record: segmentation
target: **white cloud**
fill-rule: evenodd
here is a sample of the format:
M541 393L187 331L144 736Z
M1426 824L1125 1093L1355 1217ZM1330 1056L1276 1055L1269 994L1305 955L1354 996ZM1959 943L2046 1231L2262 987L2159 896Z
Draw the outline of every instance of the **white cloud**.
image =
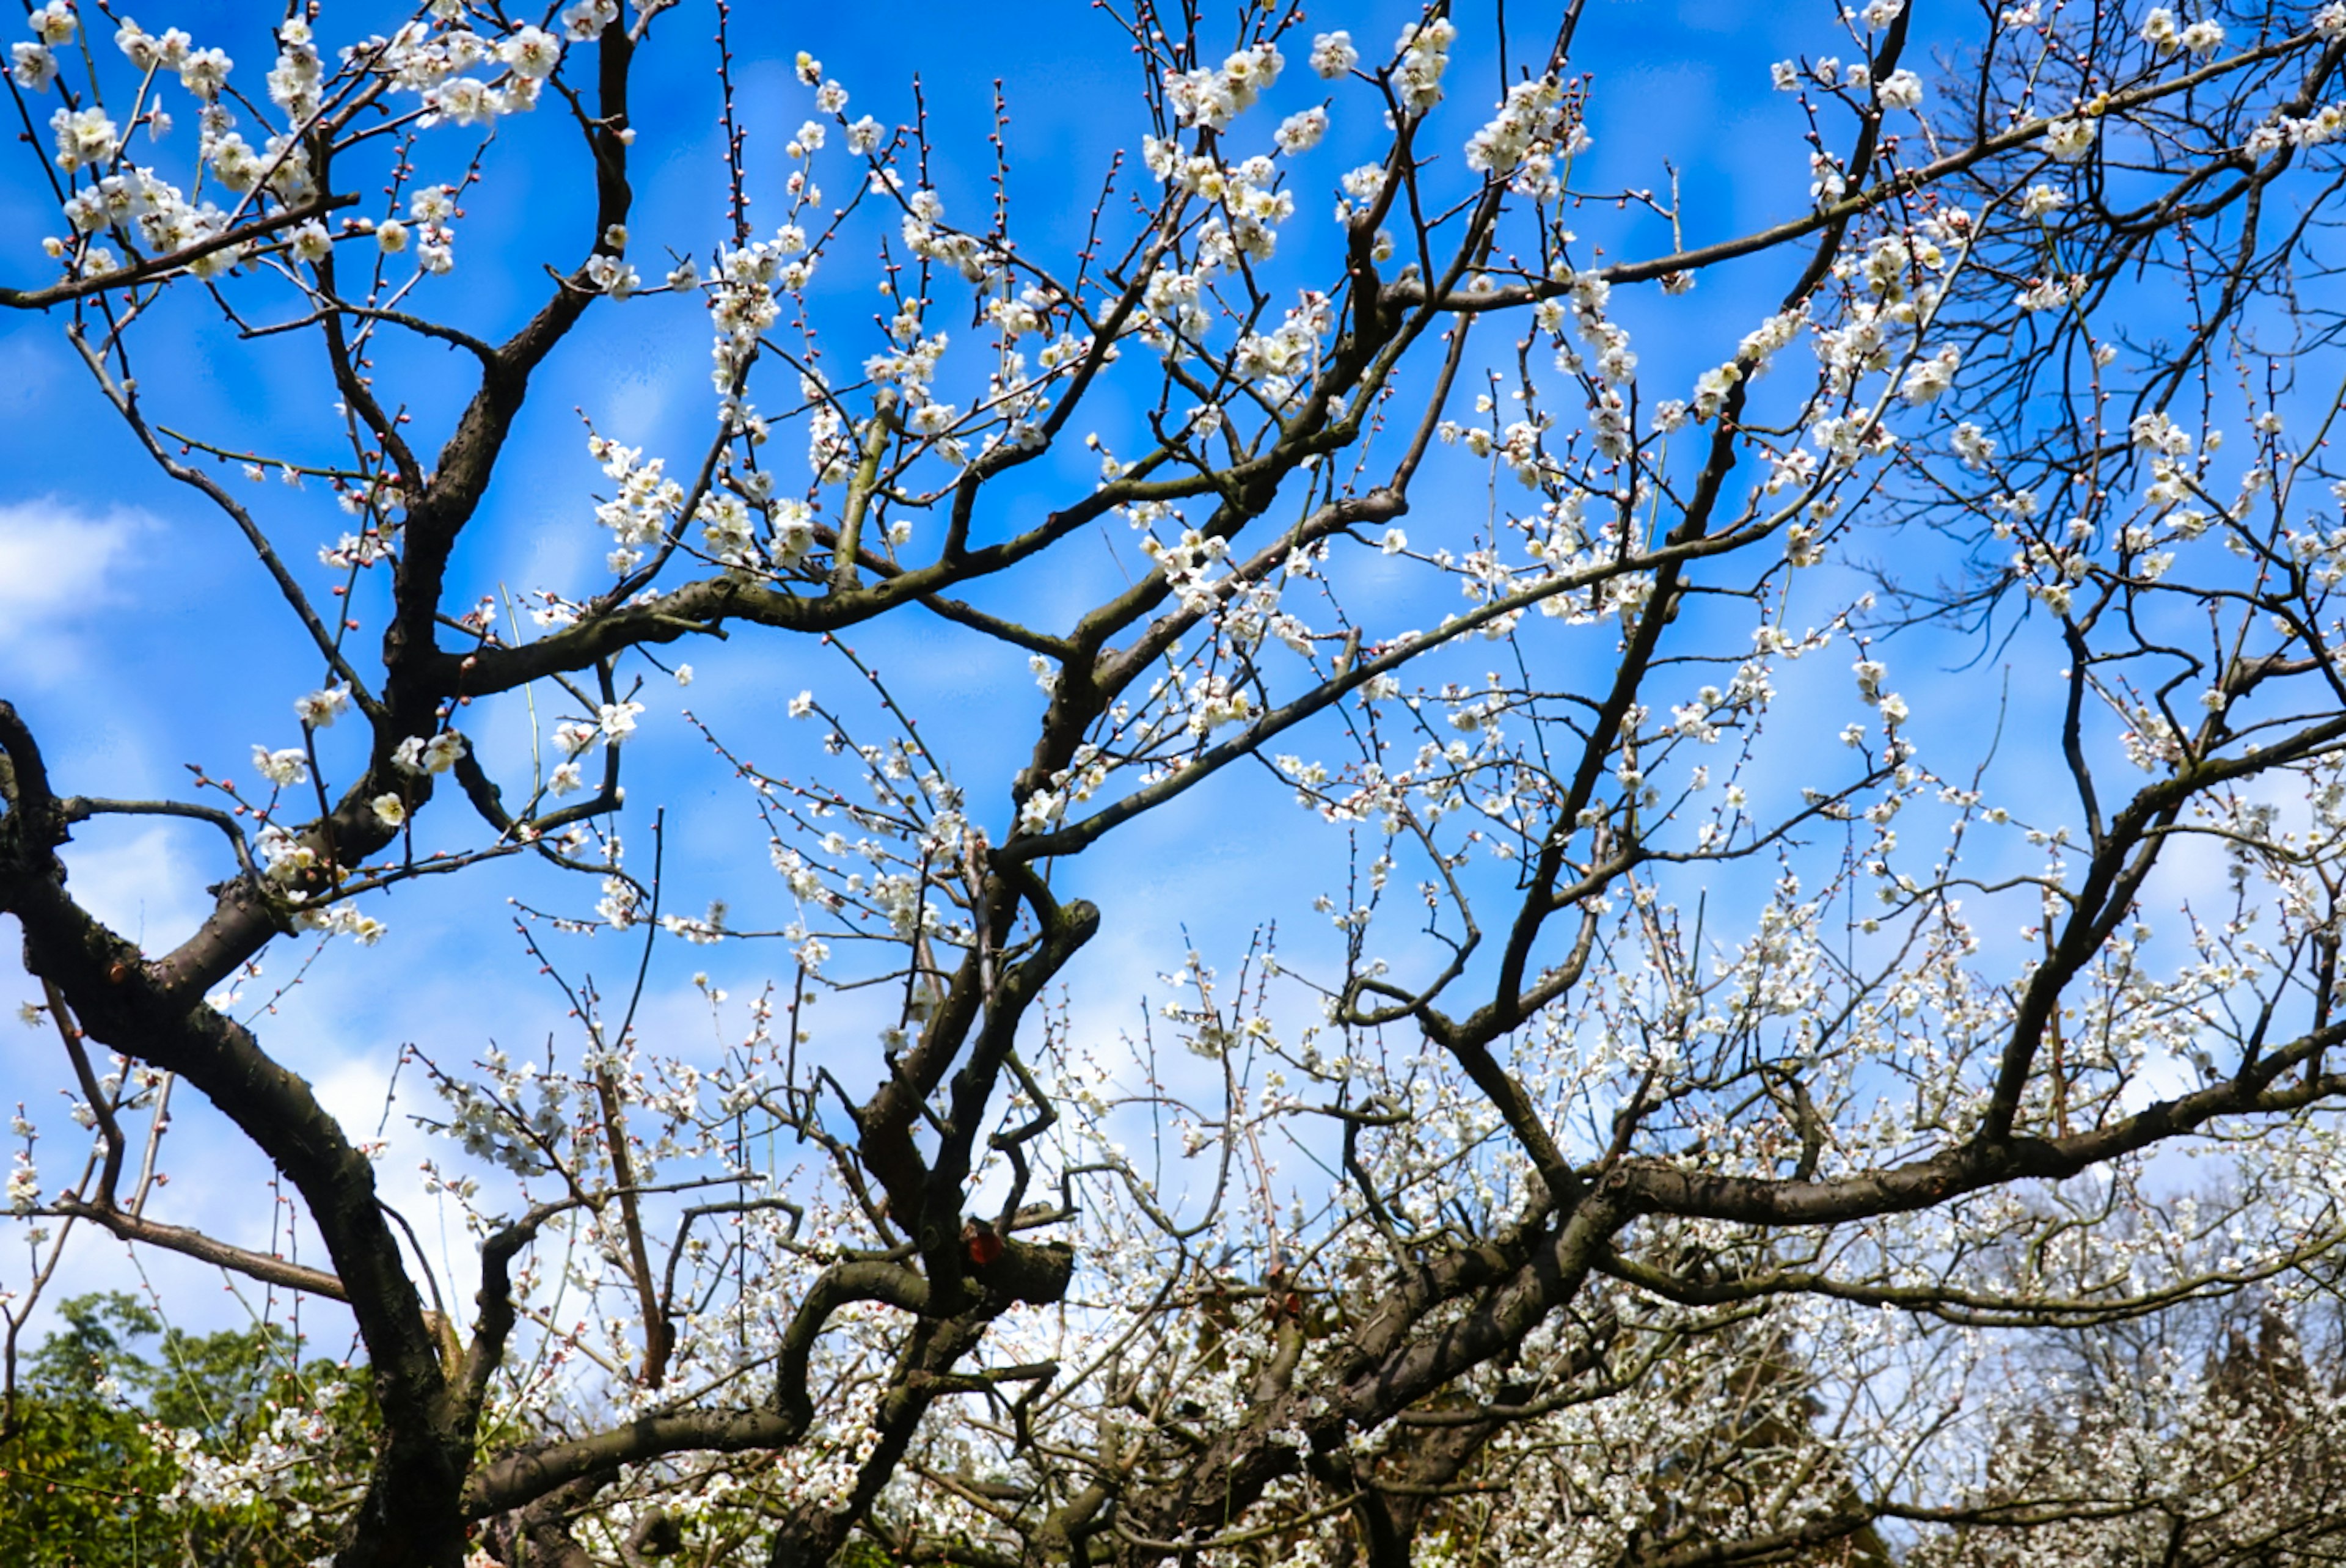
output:
M188 851L201 842L201 833L183 824L128 826L134 820L113 816L76 827L75 840L63 851L71 892L83 908L150 954L162 952L193 933L211 907L199 891L208 869L216 875L232 867L225 841L213 836L217 861L190 861Z
M65 847L66 883L76 902L146 953L165 953L194 933L212 907L199 887L235 865L228 857L228 842L214 835L209 846L194 825L138 820L134 817L98 817L73 829L73 841ZM218 844L212 859L190 859L190 852L209 852Z
M51 687L85 674L88 650L76 632L97 626L99 613L119 597L120 583L136 535L152 525L148 514L128 508L85 509L55 497L0 504L0 675L31 687Z
M111 598L112 580L134 535L148 523L143 514L117 507L93 513L52 497L0 504L0 624L21 628L36 620L69 620Z

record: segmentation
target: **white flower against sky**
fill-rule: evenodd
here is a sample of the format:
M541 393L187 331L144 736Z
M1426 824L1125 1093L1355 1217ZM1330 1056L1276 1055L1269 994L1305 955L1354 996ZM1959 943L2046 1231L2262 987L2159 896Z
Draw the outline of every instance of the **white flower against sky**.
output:
M2097 122L2091 117L2055 118L2048 123L2044 136L2046 152L2057 161L2076 163L2086 158L2092 150L2097 133Z
M339 686L319 689L296 699L293 705L296 715L304 725L315 728L331 728L338 716L350 708L351 695L348 687Z
M1348 31L1338 30L1316 36L1308 59L1311 67L1321 78L1331 79L1346 76L1357 66L1360 57Z
M306 781L309 777L309 765L306 754L301 748L273 749L256 744L250 750L253 766L273 787L282 788Z

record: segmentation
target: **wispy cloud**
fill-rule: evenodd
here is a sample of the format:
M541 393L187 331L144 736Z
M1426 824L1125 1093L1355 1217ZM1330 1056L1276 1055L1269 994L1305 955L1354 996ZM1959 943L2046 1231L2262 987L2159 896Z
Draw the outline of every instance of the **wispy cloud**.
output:
M138 534L153 524L144 513L119 507L91 509L53 496L0 504L0 675L45 686L66 677L81 667L85 653L74 634L87 627L115 600Z
M138 531L148 524L143 514L116 507L97 513L51 496L25 502L0 503L0 614L12 627L36 618L70 618L98 606L111 597L109 579Z

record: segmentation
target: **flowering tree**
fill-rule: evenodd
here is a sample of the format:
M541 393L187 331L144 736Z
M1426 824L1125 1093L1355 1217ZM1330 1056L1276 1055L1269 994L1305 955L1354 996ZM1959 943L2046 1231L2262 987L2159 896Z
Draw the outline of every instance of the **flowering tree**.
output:
M0 304L50 315L134 445L234 531L301 638L306 670L222 659L219 689L258 687L280 728L167 799L123 799L46 762L41 705L0 703L0 883L77 1126L19 1112L9 1196L32 1242L7 1307L10 1347L74 1244L106 1235L348 1310L380 1425L362 1468L296 1410L244 1449L179 1439L191 1506L280 1492L342 1513L335 1563L952 1562L1882 1562L1891 1538L2075 1562L2081 1520L2143 1523L2178 1493L2014 1457L2031 1391L2001 1378L2014 1335L2096 1329L2256 1286L2286 1315L2340 1234L2335 995L2346 780L2333 320L2313 293L2337 182L2346 5L2188 15L2083 2L1942 19L1887 0L1820 15L1812 50L1744 84L1790 115L1809 187L1760 228L1584 175L1609 108L1578 1L1538 21L1409 13L1392 40L1250 6L1235 27L1137 8L1135 138L1070 243L1014 204L1006 116L973 171L916 97L883 115L802 53L773 157L719 4L713 227L646 260L636 161L686 119L630 90L648 58L696 46L669 4L586 0L537 19L441 0L368 37L290 8L259 93L221 46L48 0L12 57L57 219ZM405 1067L438 1092L430 1184L477 1244L470 1302L377 1191L382 1140L332 1115L234 986L273 944L376 945L393 892L453 879L506 917L561 1022L544 1052L511 1054L420 1016ZM588 469L547 521L502 511L533 446L574 439L529 394L607 319L711 328L713 431L653 452L586 408ZM1136 839L1200 812L1293 815L1283 863L1238 868L1137 1033L1076 1006L1127 897ZM124 816L199 823L219 851L200 927L149 952L76 900L74 839ZM163 1200L172 1094L204 1102L281 1174L322 1263L178 1224ZM331 421L241 425L175 373L195 352L280 356L293 345ZM508 320L463 291L466 235L528 174L538 297ZM740 945L772 976L746 1003L697 976L723 1044L677 1048L642 1022L683 950ZM682 800L697 754L731 784L761 863L688 866L641 774ZM653 711L685 651L806 689L730 720ZM525 524L597 546L502 599L480 551ZM935 661L994 669L1030 669L975 721L907 695ZM2226 1197L2175 1207L2164 1150L2227 1153ZM2321 1511L2229 1533L2280 1550ZM2182 1420L2146 1395L2147 1446Z
M64 1323L31 1354L15 1400L10 1486L0 1502L0 1546L14 1562L110 1568L168 1560L278 1565L311 1562L340 1521L318 1518L305 1503L324 1499L353 1461L362 1462L371 1431L362 1389L332 1362L301 1366L281 1324L198 1336L166 1329L152 1359L136 1342L158 1333L160 1318L133 1297L116 1293L64 1299L56 1314ZM242 1450L260 1441L330 1456L305 1479L321 1491L305 1499L300 1486L254 1489L237 1471L184 1445L184 1434L207 1429ZM215 1496L205 1493L214 1478L226 1483Z
M2331 1351L2336 1329L2334 1311L2280 1311L2222 1312L2213 1341L2164 1319L2209 1314L2168 1314L2098 1342L2073 1344L2033 1378L2041 1403L2001 1433L1984 1496L1996 1501L1981 1517L2008 1523L1939 1536L1915 1556L1931 1563L1977 1564L2096 1557L2205 1564L2314 1561L2336 1550L2340 1485L2338 1380L2312 1371L2306 1350ZM2301 1344L2290 1317L2315 1329Z

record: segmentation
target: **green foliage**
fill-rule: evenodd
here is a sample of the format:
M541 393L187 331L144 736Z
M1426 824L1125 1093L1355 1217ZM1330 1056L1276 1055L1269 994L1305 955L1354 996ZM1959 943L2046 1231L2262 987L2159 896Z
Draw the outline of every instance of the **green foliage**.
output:
M112 1291L72 1298L58 1308L64 1322L26 1359L13 1424L0 1454L0 1563L14 1568L142 1568L159 1563L295 1568L326 1553L348 1501L335 1478L361 1473L376 1422L362 1377L332 1361L298 1362L299 1339L278 1324L196 1336L168 1328L135 1297ZM232 1461L248 1460L285 1410L316 1411L323 1443L292 1445L284 1463L262 1465L249 1483L240 1475L224 1500L182 1491L189 1473L160 1434L166 1431L195 1433L205 1453Z

